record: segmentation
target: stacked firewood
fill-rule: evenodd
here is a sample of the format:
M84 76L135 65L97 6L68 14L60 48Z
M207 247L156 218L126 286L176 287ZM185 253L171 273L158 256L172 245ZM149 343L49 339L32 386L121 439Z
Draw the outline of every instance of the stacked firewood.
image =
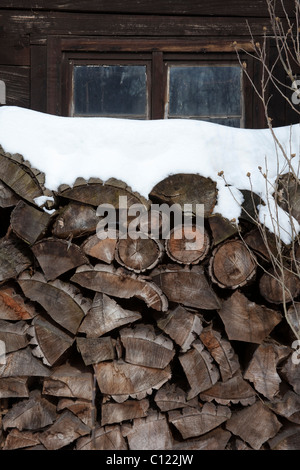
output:
M55 193L45 189L43 177L18 155L10 155L0 151L0 212L1 216L0 263L0 447L5 450L24 449L127 450L300 449L300 370L292 344L295 338L285 318L283 304L297 317L297 304L290 303L300 295L300 279L286 270L290 299L272 275L270 253L250 216L255 198L245 196L245 209L238 224L212 213L218 197L215 182L195 174L174 175L156 184L146 201L120 181L76 180L72 188L63 184ZM119 196L127 197L128 205L142 203L150 209L151 204L204 204L204 229L202 243L191 248L190 241L174 235L180 228L172 227L170 238L156 240L148 234L142 238L99 238L96 232L98 221L97 206L108 203L118 209ZM42 195L54 197L42 206L34 202ZM158 213L155 224L162 223Z

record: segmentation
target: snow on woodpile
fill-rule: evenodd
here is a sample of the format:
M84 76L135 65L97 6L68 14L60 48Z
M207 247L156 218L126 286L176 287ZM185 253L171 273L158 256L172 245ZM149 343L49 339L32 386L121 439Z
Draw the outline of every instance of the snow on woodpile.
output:
M258 207L260 220L273 232L275 211L281 227L280 236L285 243L290 243L291 237L290 217L280 208L275 207L273 196L275 182L279 174L287 173L289 169L286 159L269 129L258 130L238 129L196 120L156 120L150 121L107 118L72 118L55 116L16 107L5 106L0 108L0 144L5 152L21 154L32 166L45 174L45 184L47 188L54 191L63 183L72 185L77 177L88 178L97 177L105 181L112 177L119 179L127 183L131 188L147 198L152 188L160 181L172 174L183 173L195 173L210 178L217 183L218 199L213 213L219 213L230 220L240 218L243 196L240 190L251 190L261 197L265 204ZM274 129L275 135L287 156L295 155L292 159L294 171L298 173L299 161L299 124ZM294 230L299 231L299 224L294 220Z

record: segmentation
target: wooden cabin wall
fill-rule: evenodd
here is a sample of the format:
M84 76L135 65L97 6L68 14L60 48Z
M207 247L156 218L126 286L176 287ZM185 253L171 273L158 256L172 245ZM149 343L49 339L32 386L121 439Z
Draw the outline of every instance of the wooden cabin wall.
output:
M7 93L6 104L19 106L47 112L47 94L49 75L47 68L47 45L50 39L67 37L82 38L92 37L137 39L142 41L151 38L167 40L177 38L184 38L193 41L206 39L209 44L211 39L250 40L247 22L254 36L259 39L263 32L263 26L269 28L268 13L265 0L213 0L209 1L183 0L89 0L66 1L51 0L2 0L0 6L0 79L6 83ZM274 122L281 125L295 118L289 114L285 102L277 106L273 100ZM285 6L292 8L293 0L287 0Z

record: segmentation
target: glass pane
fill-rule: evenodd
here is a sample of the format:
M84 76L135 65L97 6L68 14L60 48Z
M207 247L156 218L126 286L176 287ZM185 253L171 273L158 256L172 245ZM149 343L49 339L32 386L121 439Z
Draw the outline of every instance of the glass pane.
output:
M86 66L74 66L74 94L73 98L74 102L74 115L88 116L107 116L145 118L147 117L147 84L146 65L90 65Z
M217 118L238 117L242 116L241 87L242 74L239 66L169 66L169 109L168 113L169 117L194 117L198 118L205 117Z

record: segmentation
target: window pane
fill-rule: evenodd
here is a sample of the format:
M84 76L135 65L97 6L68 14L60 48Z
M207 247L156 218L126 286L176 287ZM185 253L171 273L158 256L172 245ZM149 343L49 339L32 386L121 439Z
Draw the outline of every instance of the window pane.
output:
M217 122L227 123L226 118L233 124L232 118L242 118L241 80L242 74L239 66L169 66L169 102L168 117L187 117L203 119L208 118L210 121Z
M146 65L89 65L87 66L74 66L74 94L73 98L74 102L74 115L88 116L105 116L147 118L147 84Z

